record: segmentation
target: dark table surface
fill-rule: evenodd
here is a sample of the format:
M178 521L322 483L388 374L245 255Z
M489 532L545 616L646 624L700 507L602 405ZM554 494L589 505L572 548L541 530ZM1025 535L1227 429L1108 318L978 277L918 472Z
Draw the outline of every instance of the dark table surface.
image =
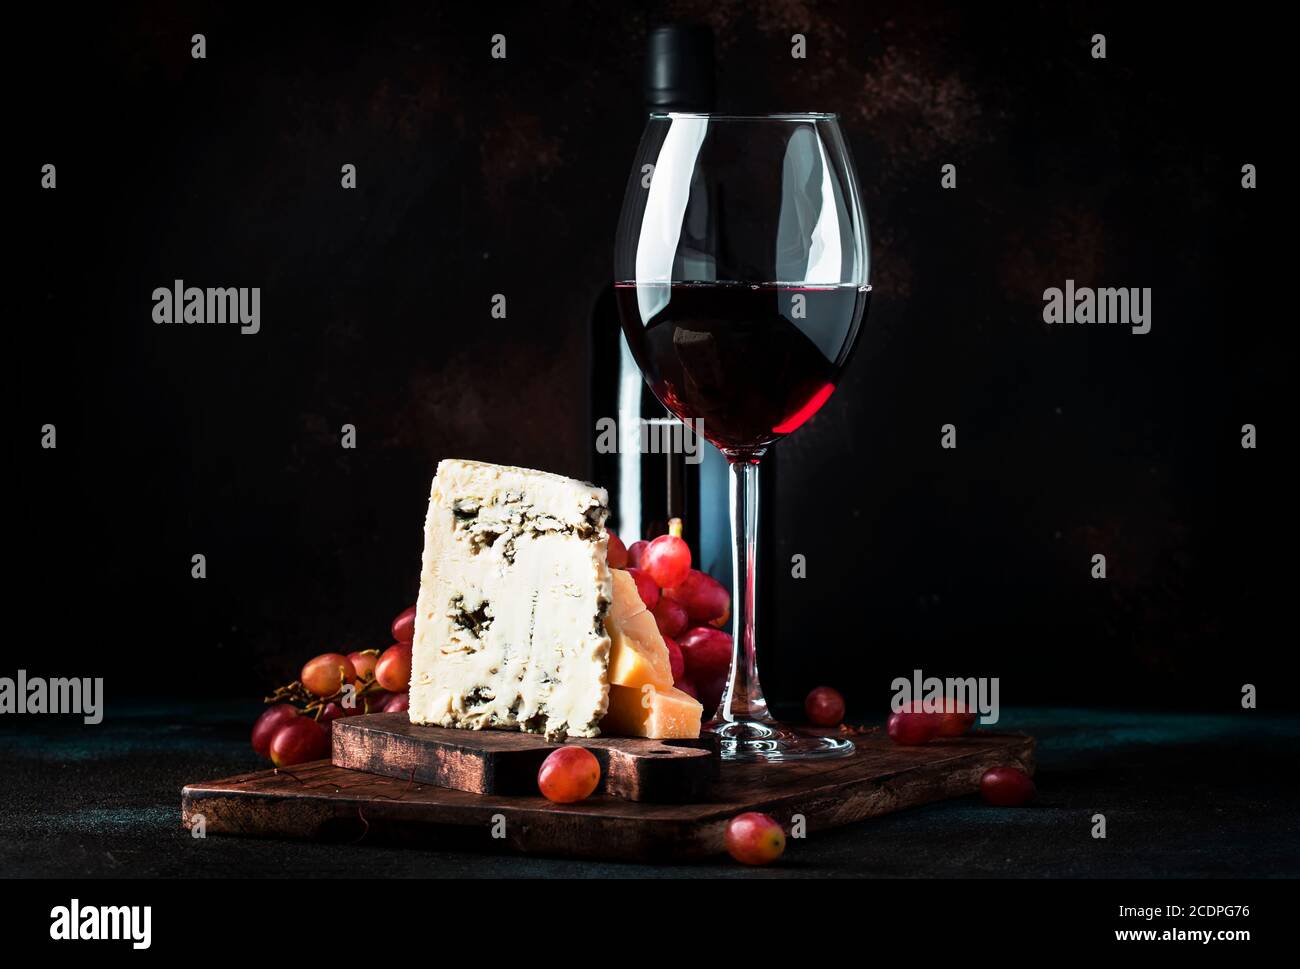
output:
M505 877L605 876L876 877L1267 877L1300 875L1300 837L1293 766L1300 721L1245 711L1230 715L1159 714L1077 709L1005 710L999 729L1026 731L1038 738L1038 802L1026 809L998 809L970 797L913 809L792 842L780 864L766 869L744 869L725 859L700 865L650 866L363 844L339 845L225 837L193 838L179 826L181 785L264 767L248 745L248 732L258 705L203 703L112 708L99 726L51 716L6 716L0 720L0 757L6 783L0 797L0 864L10 877L384 876ZM1093 815L1106 815L1107 839L1092 838Z

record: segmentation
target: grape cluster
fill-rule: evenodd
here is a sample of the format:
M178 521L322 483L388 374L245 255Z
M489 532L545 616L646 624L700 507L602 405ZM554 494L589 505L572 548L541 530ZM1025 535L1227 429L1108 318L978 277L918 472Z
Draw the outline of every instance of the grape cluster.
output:
M611 568L626 569L634 580L641 599L652 614L668 649L675 687L700 701L709 715L718 708L730 669L733 649L732 637L721 629L730 619L730 595L723 585L703 571L692 568L692 554L688 543L681 537L682 522L674 518L666 535L626 546L613 531L609 531L608 562Z
M260 756L267 757L279 768L328 757L333 721L357 714L407 711L416 607L410 606L392 621L393 644L382 651L371 649L348 653L329 652L313 657L302 668L299 679L278 689L265 701L270 704L253 725L252 746Z
M892 713L887 723L887 733L896 744L907 746L921 745L940 737L956 737L963 734L974 724L977 714L966 710L962 702L949 698L944 701L943 709L932 711L924 710L919 702L911 704L902 710Z

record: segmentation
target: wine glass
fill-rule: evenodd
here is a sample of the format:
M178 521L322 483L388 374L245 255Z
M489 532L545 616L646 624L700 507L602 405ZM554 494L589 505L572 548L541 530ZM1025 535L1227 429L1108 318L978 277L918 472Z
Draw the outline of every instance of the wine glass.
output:
M758 464L773 443L800 427L826 403L853 349L870 296L866 225L853 164L835 115L822 113L745 116L691 113L652 113L643 134L624 199L615 250L616 294L624 333L645 379L667 409L719 449L730 462L730 499L733 533L733 659L720 707L706 728L720 736L725 759L778 761L852 754L851 740L796 732L770 716L759 681L756 647L755 584L757 566Z

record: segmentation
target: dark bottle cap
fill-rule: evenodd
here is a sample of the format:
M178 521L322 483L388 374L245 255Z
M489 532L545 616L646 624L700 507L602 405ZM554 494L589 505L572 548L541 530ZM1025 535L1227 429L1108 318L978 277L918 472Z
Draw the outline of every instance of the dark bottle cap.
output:
M713 110L715 93L713 33L707 25L675 24L652 29L648 36L645 78L645 103L650 110L707 112Z

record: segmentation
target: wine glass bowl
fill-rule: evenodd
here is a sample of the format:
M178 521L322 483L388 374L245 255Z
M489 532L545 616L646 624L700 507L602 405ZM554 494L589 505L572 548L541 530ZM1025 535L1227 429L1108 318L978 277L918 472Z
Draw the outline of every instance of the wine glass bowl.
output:
M853 334L840 332L846 320L860 319L869 301L869 288L851 286L802 286L767 283L687 281L666 286L620 283L615 288L621 318L641 319L643 331L632 351L656 396L671 411L732 459L760 457L776 441L804 424L831 396L842 365L836 356L828 356L809 335L810 330L825 328L824 336L846 355L853 345ZM646 313L647 294L657 300L662 289L662 304Z
M851 741L802 734L776 722L769 713L759 684L756 653L754 580L757 568L758 461L777 440L796 430L826 403L853 351L870 296L866 225L851 159L834 114L791 114L754 116L668 113L650 115L629 180L615 250L616 300L628 345L652 390L665 407L716 446L731 462L734 598L734 655L729 681L709 729L722 736L724 758L780 760L852 753Z

